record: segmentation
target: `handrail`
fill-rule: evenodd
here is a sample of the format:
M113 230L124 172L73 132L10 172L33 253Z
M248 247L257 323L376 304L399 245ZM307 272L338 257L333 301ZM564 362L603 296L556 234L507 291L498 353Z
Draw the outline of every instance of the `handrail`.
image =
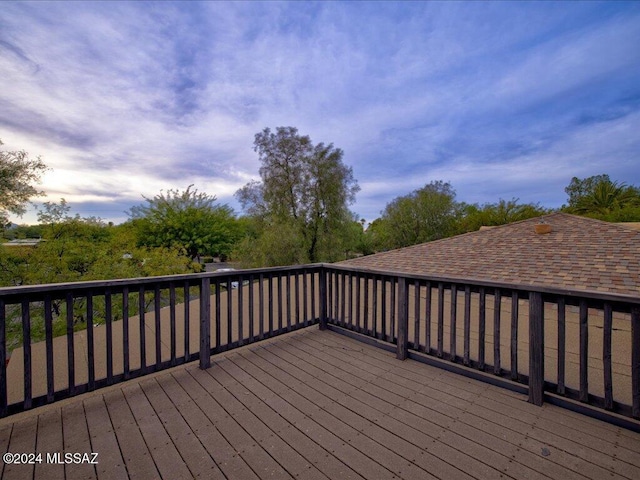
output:
M586 406L640 419L640 296L463 278L442 277L357 267L346 264L315 264L139 278L0 288L0 358L7 353L9 338L21 337L19 354L12 356L10 366L0 363L0 417L197 359L201 368L209 368L211 355L317 323L321 329L337 328L394 348L399 359L414 358L470 375L481 374L526 386L530 402L540 405L545 401L574 400ZM23 371L22 392L8 391L8 374ZM78 325L86 325L86 335L78 332ZM39 331L44 342L35 343ZM84 348L88 357L80 357Z

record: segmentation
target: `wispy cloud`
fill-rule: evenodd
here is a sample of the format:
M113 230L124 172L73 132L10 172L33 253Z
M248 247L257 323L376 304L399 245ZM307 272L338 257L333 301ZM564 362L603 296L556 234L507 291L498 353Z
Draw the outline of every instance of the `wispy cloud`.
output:
M0 136L8 148L22 148L42 156L52 168L43 185L52 200L64 196L78 211L122 221L125 208L167 188L183 188L192 183L236 207L232 192L258 173L258 158L252 150L253 135L264 128L291 124L317 142L332 142L345 151L345 162L352 165L362 188L354 209L368 220L376 217L388 201L434 180L451 181L462 201L487 202L514 196L558 207L565 199L563 189L572 177L606 172L630 183L640 184L638 127L640 104L640 7L635 3L352 2L290 3L192 2L4 2L0 15Z

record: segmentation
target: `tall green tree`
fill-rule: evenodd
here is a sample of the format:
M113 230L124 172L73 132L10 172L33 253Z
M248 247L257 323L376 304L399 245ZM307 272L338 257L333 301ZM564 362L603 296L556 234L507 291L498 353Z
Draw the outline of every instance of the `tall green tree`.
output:
M261 164L259 172L262 181L252 181L236 192L236 196L248 214L258 219L264 234L269 236L271 231L276 232L285 228L296 246L292 251L305 253L300 261L316 262L340 256L336 252L344 250L341 245L336 245L338 234L352 218L347 206L353 203L359 187L353 176L352 169L343 163L343 151L330 144L321 143L314 145L308 136L299 135L295 127L278 127L275 133L268 128L255 135L254 150L258 153ZM269 243L254 242L256 247L271 248ZM265 252L264 258L271 256ZM267 264L276 264L270 260Z
M536 217L547 214L551 211L544 208L538 204L528 203L519 203L519 199L515 198L508 201L501 199L496 203L488 203L481 205L474 204L470 205L466 204L462 204L460 209L461 213L458 222L458 229L457 233L464 233L477 230L482 226L497 226Z
M170 189L151 198L143 197L146 203L131 208L129 214L139 233L138 238L140 244L153 247L182 248L190 258L196 259L203 255L228 255L232 250L241 233L232 208L226 205L219 205L215 196L200 192L191 185L184 191Z
M456 194L450 183L441 181L434 181L407 195L398 197L393 200L386 206L381 218L374 230L382 244L383 248L390 249L403 247L447 237L455 233L457 220L459 213L459 205L455 200Z
M9 213L20 215L26 213L26 205L31 197L42 195L42 191L38 190L34 185L40 182L42 174L46 171L47 167L39 157L32 159L26 151L10 151L0 150L0 221L3 227L7 222ZM4 143L0 139L0 147Z
M640 221L640 188L611 180L608 175L599 175L582 179L574 177L565 189L569 196L568 205L565 209L571 213L589 216L609 221Z

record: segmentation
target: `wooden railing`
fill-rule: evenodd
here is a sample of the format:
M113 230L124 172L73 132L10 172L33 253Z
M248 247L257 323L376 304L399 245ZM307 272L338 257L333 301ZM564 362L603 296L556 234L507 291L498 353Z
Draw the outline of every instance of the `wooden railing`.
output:
M466 280L401 274L326 264L328 323L378 342L397 353L398 359L411 358L527 393L530 402L539 405L546 401L584 411L584 404L628 417L640 418L640 297Z
M4 288L0 289L0 357L9 361L0 363L0 417L198 359L202 368L209 367L211 355L317 323L319 315L319 264L307 266L131 279Z
M353 268L345 265L313 265L125 280L18 287L0 289L0 359L12 350L9 363L0 365L0 416L6 415L198 359L202 368L209 368L211 355L311 325L334 329L396 352L398 359L411 358L527 393L530 402L539 405L546 401L601 415L602 411L640 419L640 297L625 296L459 279L438 278Z

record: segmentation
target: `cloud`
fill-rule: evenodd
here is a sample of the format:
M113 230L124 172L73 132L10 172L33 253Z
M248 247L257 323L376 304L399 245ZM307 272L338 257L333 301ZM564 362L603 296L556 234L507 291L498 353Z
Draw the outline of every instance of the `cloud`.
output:
M188 2L46 3L5 2L0 17L0 136L7 145L41 155L52 168L43 185L53 198L63 196L74 206L96 211L96 205L123 205L170 188L185 188L191 183L237 208L232 192L258 174L258 157L252 150L253 136L265 127L295 126L315 142L332 143L345 151L345 162L352 166L362 188L354 209L372 220L390 200L434 180L451 181L461 200L484 203L514 196L558 207L564 200L563 188L572 177L606 172L630 183L640 183L636 165L640 147L636 139L640 92L640 52L640 7L631 3L392 3L364 2L284 3Z

